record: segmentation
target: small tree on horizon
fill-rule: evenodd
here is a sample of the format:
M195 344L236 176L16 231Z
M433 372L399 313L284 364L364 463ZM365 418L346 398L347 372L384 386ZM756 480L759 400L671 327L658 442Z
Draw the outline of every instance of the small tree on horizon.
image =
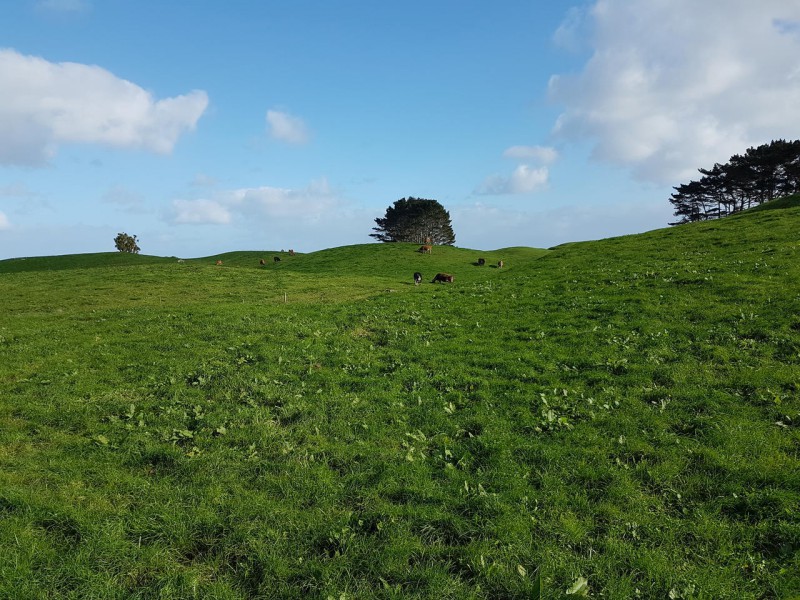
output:
M438 245L453 245L455 241L455 235L452 228L449 212L436 200L409 197L395 201L393 205L388 207L384 217L374 219L377 226L369 236L383 242L399 242L430 243Z
M114 240L115 246L118 251L137 254L140 252L140 248L137 243L138 241L136 234L132 236L123 232L117 235Z

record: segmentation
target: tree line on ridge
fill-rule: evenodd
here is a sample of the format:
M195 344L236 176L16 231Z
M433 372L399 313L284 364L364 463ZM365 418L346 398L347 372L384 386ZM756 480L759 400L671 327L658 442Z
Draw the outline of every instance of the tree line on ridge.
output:
M800 192L800 140L790 141L777 140L757 147L748 148L744 154L735 154L724 164L717 163L710 169L698 169L702 176L699 180L676 186L669 200L675 210L674 215L680 218L673 225L719 218L729 215L780 197Z

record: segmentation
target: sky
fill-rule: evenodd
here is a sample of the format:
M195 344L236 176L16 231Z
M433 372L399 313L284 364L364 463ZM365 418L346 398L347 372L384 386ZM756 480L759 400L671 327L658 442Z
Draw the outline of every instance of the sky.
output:
M450 213L458 247L484 250L516 246L549 247L566 242L598 239L664 228L672 219L671 188L697 178L697 170L774 139L800 139L800 0L600 0L584 2L553 0L384 0L6 0L0 19L0 258L113 251L116 233L136 234L143 254L197 258L228 251L293 249L299 252L369 242L375 222L395 200L410 196L438 200Z

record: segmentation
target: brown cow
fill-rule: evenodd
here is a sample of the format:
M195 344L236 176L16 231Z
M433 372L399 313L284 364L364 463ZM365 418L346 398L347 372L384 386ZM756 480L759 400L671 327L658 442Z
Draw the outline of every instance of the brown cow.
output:
M504 261L502 260L501 259L498 263L498 268L500 268L504 267Z
M216 263L217 266L221 266L223 264L222 260L217 260Z
M431 254L432 250L432 246L430 245L424 245L419 248L418 252L423 253Z
M445 273L438 273L434 278L431 283L441 282L444 283L454 283L454 275Z
M266 264L264 259L260 259L259 263L262 267L263 266Z
M295 251L293 249L289 249L289 251L288 252L290 256L294 256L295 255Z

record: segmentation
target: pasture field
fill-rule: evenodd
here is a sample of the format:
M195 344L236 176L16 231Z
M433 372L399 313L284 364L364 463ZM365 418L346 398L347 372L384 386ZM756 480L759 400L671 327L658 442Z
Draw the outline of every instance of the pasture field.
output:
M242 252L191 260L111 254L0 260L0 598L335 598L630 598L689 599L797 598L800 585L800 198L795 197L721 220L545 250L513 248L488 252L436 247L428 257L409 244L365 244L306 254ZM455 274L454 284L429 284L438 270ZM424 284L413 286L412 272L422 271Z

